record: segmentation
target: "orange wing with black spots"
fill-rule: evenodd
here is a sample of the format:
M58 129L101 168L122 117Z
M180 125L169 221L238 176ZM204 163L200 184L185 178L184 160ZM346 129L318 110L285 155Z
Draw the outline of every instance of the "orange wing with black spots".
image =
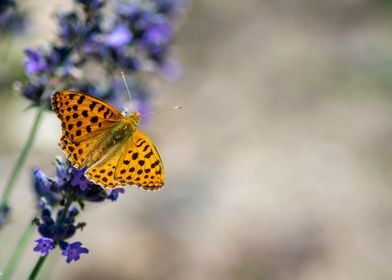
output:
M158 190L164 185L164 174L163 163L157 150L149 137L140 131L136 130L122 154L116 169L115 179L124 184L135 185L144 189L153 191Z
M97 184L106 188L112 189L114 188L123 186L124 185L115 178L115 171L119 161L124 149L124 145L122 145L113 148L111 152L101 161L93 165L85 171L85 175L89 180Z
M122 114L117 109L101 99L76 91L59 91L52 95L52 107L62 122L63 133L65 137L73 141L80 142L92 136L96 132L103 129L106 129L117 122L119 120L123 118Z

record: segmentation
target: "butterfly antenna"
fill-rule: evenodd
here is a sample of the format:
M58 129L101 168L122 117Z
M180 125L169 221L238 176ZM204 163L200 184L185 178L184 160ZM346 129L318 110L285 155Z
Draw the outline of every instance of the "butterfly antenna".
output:
M173 108L165 109L157 111L154 111L144 114L144 116L147 116L155 114L169 111L174 110L178 110L184 108L180 105L176 105L178 106L174 106Z
M128 95L131 103L134 103L127 83L124 72L123 71L119 72L121 73L121 76L123 81Z

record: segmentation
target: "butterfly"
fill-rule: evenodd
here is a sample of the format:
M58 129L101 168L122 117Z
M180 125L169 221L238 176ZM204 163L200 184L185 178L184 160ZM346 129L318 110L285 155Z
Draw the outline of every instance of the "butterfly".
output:
M111 189L128 185L135 185L146 190L159 190L164 184L164 174L163 163L157 150L150 138L138 129L141 114L137 112L124 116L114 107L102 99L77 91L66 90L54 93L51 100L52 108L56 113L62 124L62 136L60 142L61 147L74 167L81 169L86 168L85 175L88 179L104 188Z

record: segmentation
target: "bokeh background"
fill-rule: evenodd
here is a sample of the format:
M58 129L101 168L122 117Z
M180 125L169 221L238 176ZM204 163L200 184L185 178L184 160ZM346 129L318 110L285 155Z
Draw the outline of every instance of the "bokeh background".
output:
M392 5L391 1L349 0L316 1L312 0L272 0L216 1L194 0L182 19L173 54L183 64L184 74L181 80L172 83L156 80L153 85L157 93L155 108L159 109L181 104L185 109L155 115L144 129L154 139L164 161L167 177L166 187L161 192L151 193L130 187L117 203L89 204L80 219L87 221L88 225L77 237L91 251L79 261L67 265L57 251L53 253L41 276L51 279L245 279L300 280L392 279L392 175L391 171L392 155ZM52 13L58 8L67 8L65 1L23 1L23 6L29 11L33 25L29 34L0 44L0 77L3 91L0 95L0 188L4 183L26 138L35 112L26 109L28 102L12 92L12 81L23 78L22 49L28 45L39 45L54 37L55 23ZM4 265L16 243L34 213L34 198L31 188L31 169L39 166L52 175L54 156L63 152L57 147L61 126L53 114L47 113L38 137L16 190L12 197L13 213L11 222L0 233L0 268ZM25 279L37 260L32 241L14 278Z

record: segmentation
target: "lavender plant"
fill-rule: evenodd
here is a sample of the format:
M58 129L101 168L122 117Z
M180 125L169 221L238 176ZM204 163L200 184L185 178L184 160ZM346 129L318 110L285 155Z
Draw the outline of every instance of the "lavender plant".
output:
M50 97L55 90L70 89L83 91L102 98L121 108L125 98L119 76L120 71L126 72L133 95L140 107L138 109L143 112L148 105L151 95L144 80L141 84L137 76L143 72L154 72L169 80L177 78L180 70L179 66L169 55L175 32L173 21L184 9L184 0L157 0L122 2L110 2L103 0L74 0L74 8L70 11L57 13L57 39L46 46L24 48L26 58L24 62L27 80L19 86L20 91L25 98L31 101L31 107L37 108L37 115L29 136L4 190L0 203L0 225L4 225L10 213L9 199L15 186L21 170L34 141L44 111L50 110ZM88 254L89 250L79 241L68 241L85 227L87 223L78 221L85 204L91 202L116 201L119 195L124 189L115 189L109 193L86 179L83 170L76 169L68 161L57 157L55 161L56 176L48 176L37 167L33 172L34 186L37 197L37 215L22 237L11 258L4 272L5 279L10 276L17 266L20 255L26 245L32 225L36 227L40 236L35 241L34 251L40 255L37 263L30 275L30 279L35 279L47 256L58 247L68 263L79 260L81 254Z
M37 273L47 255L57 247L61 248L61 253L66 259L67 263L79 260L81 254L86 254L90 251L82 245L80 241L72 242L67 241L75 235L78 230L82 230L86 224L85 222L77 222L77 218L87 202L102 202L106 200L116 201L120 193L124 193L124 189L120 188L112 190L109 194L102 188L98 185L91 183L84 175L84 169L79 170L73 167L68 160L65 161L58 157L55 162L56 168L56 175L52 177L47 176L43 171L37 168L33 171L34 185L38 203L39 215L33 220L33 224L37 226L38 231L41 237L35 240L36 244L33 250L40 254L40 260L31 274Z

